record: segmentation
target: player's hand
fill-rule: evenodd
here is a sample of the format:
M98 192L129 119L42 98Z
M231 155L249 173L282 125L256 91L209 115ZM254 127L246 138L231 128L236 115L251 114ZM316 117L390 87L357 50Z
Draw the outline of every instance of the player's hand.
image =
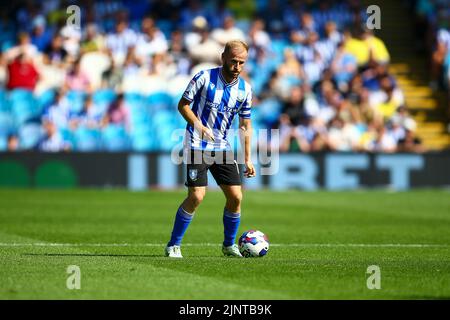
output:
M215 141L214 136L211 129L207 128L206 126L202 126L201 131L202 136L202 140L210 140L214 142Z
M256 176L256 172L254 167L252 163L253 162L247 161L249 162L245 162L245 164L246 168L244 172L244 176L248 178L254 177Z

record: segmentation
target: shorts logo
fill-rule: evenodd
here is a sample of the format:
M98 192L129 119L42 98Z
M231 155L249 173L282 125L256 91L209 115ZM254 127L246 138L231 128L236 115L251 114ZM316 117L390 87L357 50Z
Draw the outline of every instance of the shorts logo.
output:
M189 177L191 180L192 181L196 181L197 179L198 173L197 169L189 169Z

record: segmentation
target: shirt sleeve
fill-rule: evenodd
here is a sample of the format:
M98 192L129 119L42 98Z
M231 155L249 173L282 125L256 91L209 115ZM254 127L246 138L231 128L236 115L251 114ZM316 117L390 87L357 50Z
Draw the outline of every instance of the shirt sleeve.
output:
M239 111L239 117L242 118L246 119L250 119L251 115L252 96L252 92L250 91L247 96Z
M193 101L196 94L202 89L205 82L205 76L203 71L202 71L198 73L197 73L189 83L186 89L183 94L183 98L189 101Z

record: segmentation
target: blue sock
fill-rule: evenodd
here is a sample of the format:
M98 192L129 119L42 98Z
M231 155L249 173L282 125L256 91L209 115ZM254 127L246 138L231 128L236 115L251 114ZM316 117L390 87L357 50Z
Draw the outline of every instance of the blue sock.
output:
M230 246L234 244L236 236L240 222L240 213L235 213L229 212L225 207L224 212L223 218L224 230L224 240L223 245L226 246Z
M193 217L193 214L190 214L183 210L181 206L180 206L176 214L175 220L172 233L171 238L168 244L168 246L178 245L178 247L181 243L183 236L189 225Z

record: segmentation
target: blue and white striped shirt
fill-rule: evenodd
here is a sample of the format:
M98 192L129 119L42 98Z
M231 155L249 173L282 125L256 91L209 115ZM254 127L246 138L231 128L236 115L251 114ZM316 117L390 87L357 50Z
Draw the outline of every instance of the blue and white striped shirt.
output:
M221 71L221 67L203 71L195 75L189 84L182 97L193 103L191 109L204 126L212 130L215 141L210 141L202 140L198 132L189 124L187 125L184 143L187 148L200 150L213 150L218 151L230 149L230 145L227 139L227 135L236 114L245 119L249 119L251 115L252 92L251 87L245 80L240 77L231 83L227 83L223 77Z

